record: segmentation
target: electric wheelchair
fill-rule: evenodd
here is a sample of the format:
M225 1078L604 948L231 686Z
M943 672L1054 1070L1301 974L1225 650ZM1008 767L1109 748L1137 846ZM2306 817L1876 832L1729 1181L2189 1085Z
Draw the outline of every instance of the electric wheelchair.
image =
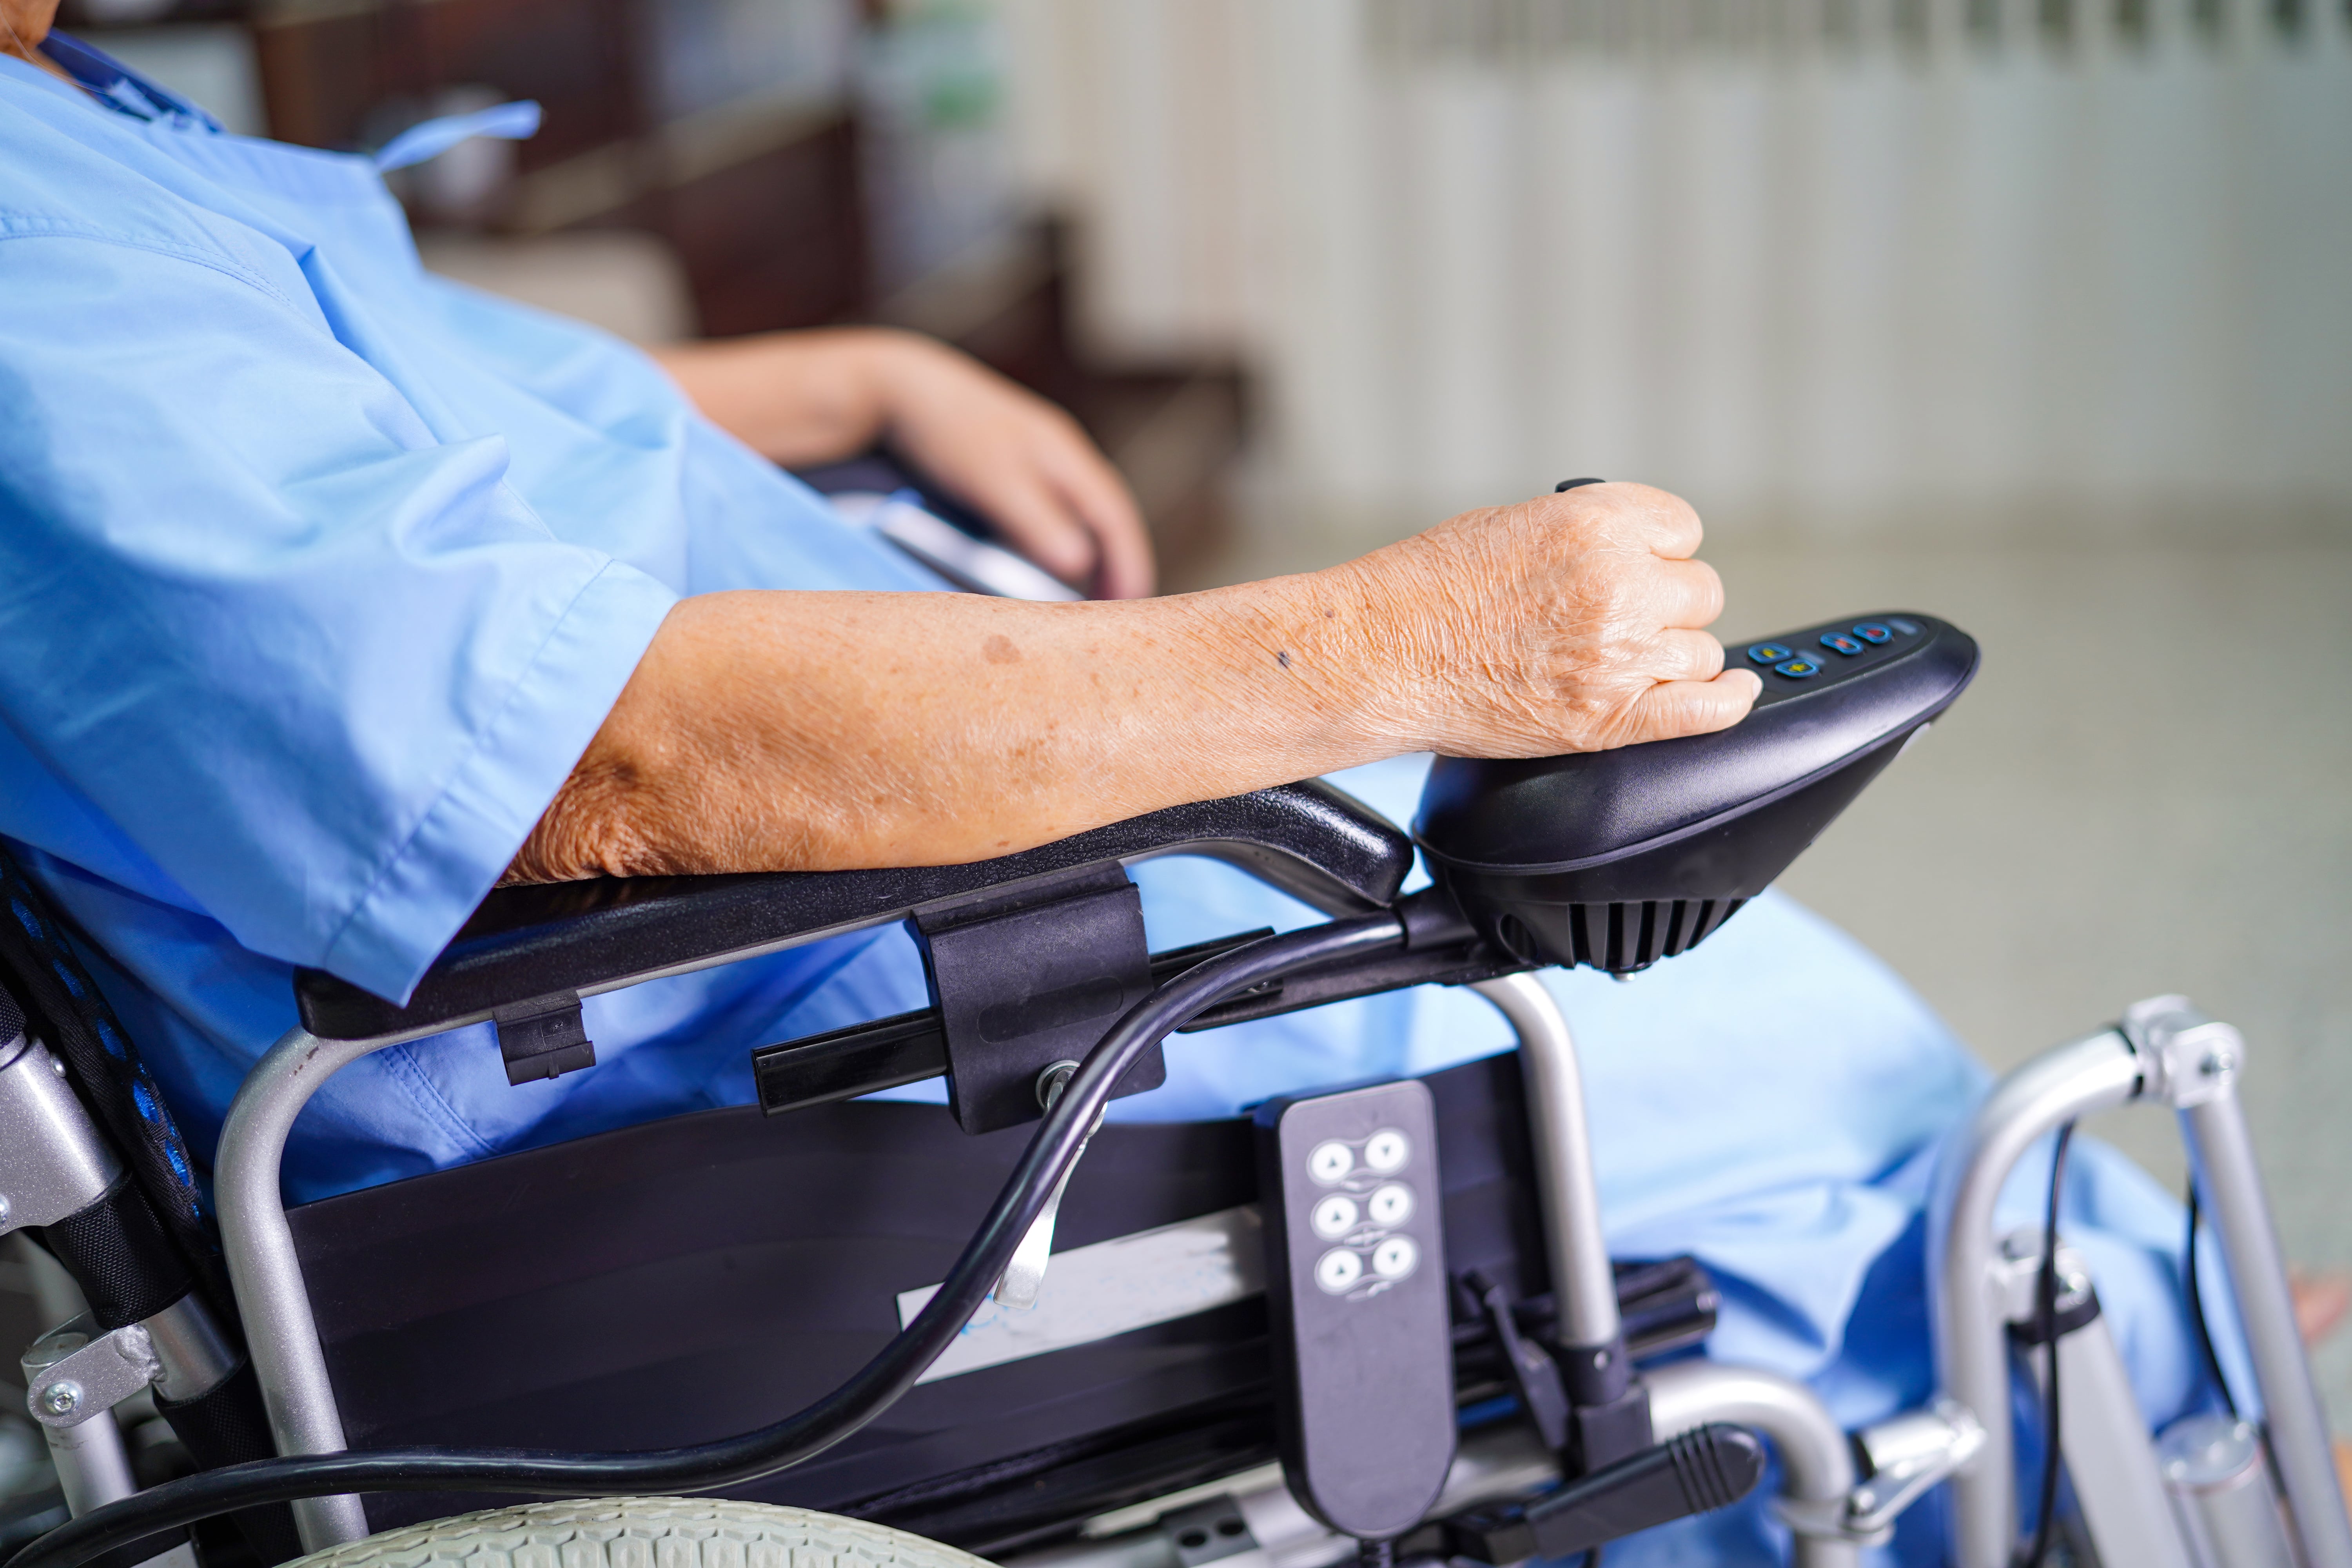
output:
M1685 1355L1712 1324L1713 1285L1689 1258L1612 1262L1603 1247L1574 1044L1536 968L1573 963L1625 974L1689 951L1757 895L1967 686L1978 649L1957 626L1911 613L1866 615L1743 646L1766 688L1751 717L1725 733L1538 762L1437 762L1411 834L1314 782L1164 811L991 862L914 869L599 881L494 892L401 1007L317 972L298 978L300 1024L254 1069L230 1113L216 1163L217 1257L161 1101L36 889L11 869L0 936L0 1227L31 1229L79 1281L92 1310L25 1352L26 1383L75 1518L19 1552L22 1568L236 1561L530 1568L773 1568L992 1560L1055 1568L1309 1568L1338 1560L1558 1558L1746 1497L1778 1460L1780 1508L1801 1564L1853 1564L1929 1489L1948 1483L1955 1563L2007 1564L2020 1533L2012 1373L2060 1435L2076 1542L2108 1564L2352 1565L2352 1542L2233 1089L2243 1042L2168 997L2005 1079L1943 1154L1930 1221L1938 1395L1924 1407L1849 1436L1801 1383ZM302 1104L336 1068L385 1046L489 1020L512 1082L593 1068L581 997L897 921L922 948L931 1007L756 1052L760 1106L679 1117L285 1208L278 1159ZM2082 1114L2140 1098L2179 1109L2249 1341L2263 1410L2147 1438L2083 1265L2048 1227L1996 1237L1992 1196L2031 1144ZM1181 1033L1421 984L1475 987L1511 1023L1519 1050L1412 1081L1339 1086L1217 1123L1102 1124L1107 1101L1156 1086ZM1150 952L1128 865L1172 853L1221 858L1325 910L1325 924ZM149 1396L194 1459L194 1474L142 1489L131 1479L113 1409ZM949 1110L856 1097L944 1077ZM1401 894L1418 853L1433 884Z

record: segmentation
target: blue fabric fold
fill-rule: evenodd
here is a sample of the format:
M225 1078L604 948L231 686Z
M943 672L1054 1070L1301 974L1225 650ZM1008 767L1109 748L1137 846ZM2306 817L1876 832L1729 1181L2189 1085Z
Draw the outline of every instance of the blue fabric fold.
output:
M372 155L374 167L383 174L427 162L463 142L478 137L523 141L536 135L541 122L541 108L536 100L512 100L472 112L427 120L399 133Z

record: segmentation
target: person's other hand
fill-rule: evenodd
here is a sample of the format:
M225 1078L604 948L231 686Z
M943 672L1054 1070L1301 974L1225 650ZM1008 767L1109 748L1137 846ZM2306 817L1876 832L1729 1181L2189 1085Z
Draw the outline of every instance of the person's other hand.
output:
M1390 689L1364 694L1367 704L1415 745L1454 756L1532 757L1595 750L1727 728L1746 715L1761 689L1760 679L1742 668L1726 671L1723 646L1705 629L1723 609L1723 585L1713 568L1693 558L1703 535L1697 513L1681 499L1644 485L1594 484L1508 506L1470 512L1338 569L1360 634L1371 639L1349 662L1378 676Z
M1121 477L1067 413L945 345L913 336L895 336L885 350L881 379L885 429L893 445L926 474L996 526L1014 548L1059 578L1109 599L1138 598L1153 592L1155 571L1150 544L1136 502Z

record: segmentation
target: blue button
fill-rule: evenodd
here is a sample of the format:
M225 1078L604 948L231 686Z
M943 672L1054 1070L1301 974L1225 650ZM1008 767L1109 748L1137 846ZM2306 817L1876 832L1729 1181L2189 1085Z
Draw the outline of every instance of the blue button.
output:
M1866 643L1875 646L1886 644L1892 640L1894 634L1890 628L1885 625L1874 622L1859 624L1853 627L1853 634Z
M1841 633L1827 633L1819 637L1821 645L1846 657L1857 656L1864 651L1864 644L1853 637Z
M1916 635L1920 629L1917 625L1909 620L1898 617L1889 617L1886 624L1895 631L1906 636Z
M1799 656L1774 666L1776 672L1791 679L1802 679L1810 678L1819 673L1822 667L1812 660Z
M1760 643L1749 647L1747 650L1748 657L1757 664L1771 665L1792 657L1793 650L1780 645L1770 643Z

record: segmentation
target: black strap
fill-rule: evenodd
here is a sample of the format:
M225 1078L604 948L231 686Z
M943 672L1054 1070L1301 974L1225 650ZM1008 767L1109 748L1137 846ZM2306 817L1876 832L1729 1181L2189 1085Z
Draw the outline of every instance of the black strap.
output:
M98 1331L103 1333L147 1319L187 1295L193 1285L189 1271L163 1231L142 1190L126 1172L100 1198L73 1215L40 1229L39 1239L81 1288Z
M0 975L27 1013L35 1031L64 1062L70 1080L114 1144L186 1268L193 1272L210 1306L227 1322L236 1319L215 1227L186 1147L155 1081L70 943L67 923L4 843L0 845Z

